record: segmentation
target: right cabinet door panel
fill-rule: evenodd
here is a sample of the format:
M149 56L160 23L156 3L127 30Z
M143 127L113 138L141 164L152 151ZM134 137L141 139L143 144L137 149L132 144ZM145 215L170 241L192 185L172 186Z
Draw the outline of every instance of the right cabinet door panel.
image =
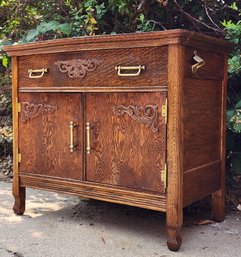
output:
M86 166L86 180L89 181L126 187L130 188L154 191L164 193L164 186L161 177L162 170L165 166L166 152L166 128L165 119L162 115L162 108L165 104L166 98L166 93L155 92L157 93L91 93L86 95L86 122L90 124L86 127L87 147L91 148L90 152L87 151Z

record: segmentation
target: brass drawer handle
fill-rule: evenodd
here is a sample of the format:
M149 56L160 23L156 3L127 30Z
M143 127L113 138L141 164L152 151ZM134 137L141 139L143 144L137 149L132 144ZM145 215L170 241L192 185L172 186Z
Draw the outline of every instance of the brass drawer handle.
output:
M74 143L74 129L76 126L76 124L72 121L71 121L69 126L70 130L70 152L72 152L76 149L76 145Z
M133 66L124 66L118 65L120 66L116 66L115 69L116 70L118 71L118 76L136 76L140 75L141 71L141 70L145 70L145 65ZM124 71L123 70L127 71L131 71L136 70L136 72L134 73L123 73L120 71Z
M197 63L192 65L192 72L195 76L199 75L197 73L200 68L205 65L205 61L199 56L198 57L197 50L196 51L195 49L193 58Z
M48 69L46 68L42 68L44 69L30 69L28 70L29 78L39 78L43 77L44 73L47 73L48 71Z
M86 141L87 145L86 143L87 147L86 148L87 154L90 154L91 152L92 147L91 146L91 139L90 134L91 126L89 122L86 123L86 128L87 142Z

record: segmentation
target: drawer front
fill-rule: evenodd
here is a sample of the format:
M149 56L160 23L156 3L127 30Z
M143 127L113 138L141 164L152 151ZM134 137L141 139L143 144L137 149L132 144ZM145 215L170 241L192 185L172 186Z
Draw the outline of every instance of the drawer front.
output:
M119 49L117 50L99 50L65 53L25 56L19 57L19 87L93 87L128 86L159 86L167 83L167 47L153 47L151 48Z
M185 77L192 78L202 79L221 80L223 79L224 69L223 71L224 63L224 58L223 54L206 51L201 50L193 48L188 48L187 50L186 48L185 65Z

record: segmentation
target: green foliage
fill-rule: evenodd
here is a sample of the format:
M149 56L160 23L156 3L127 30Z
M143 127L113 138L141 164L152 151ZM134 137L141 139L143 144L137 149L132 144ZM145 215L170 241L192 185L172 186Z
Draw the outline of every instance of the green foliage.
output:
M56 38L60 37L69 36L71 33L71 26L69 23L65 23L61 24L57 21L52 21L48 22L42 22L35 28L37 29L30 29L25 37L24 37L19 41L22 43L30 42L38 40L43 40L46 38Z
M23 1L15 0L1 0L0 5L0 53L3 45L16 44L59 38L103 34L113 34L135 32L144 32L169 29L180 28L187 29L210 34L217 37L222 37L226 36L227 40L234 43L235 47L229 59L229 74L228 107L227 115L228 141L233 142L229 144L229 151L241 152L241 144L236 143L241 139L241 89L240 85L241 69L241 1L225 0L226 1L215 0L211 1L179 0L106 0L102 1L98 0L62 0L58 1L54 0L27 0ZM0 56L0 89L5 86L10 84L11 65L10 60L4 52ZM9 101L9 94L3 93L1 100L1 107L6 111L11 109Z

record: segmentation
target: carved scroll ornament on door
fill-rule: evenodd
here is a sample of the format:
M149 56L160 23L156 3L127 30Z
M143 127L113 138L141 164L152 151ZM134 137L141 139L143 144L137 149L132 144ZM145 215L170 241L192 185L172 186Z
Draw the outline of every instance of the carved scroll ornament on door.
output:
M158 111L158 106L156 105L136 106L132 105L126 106L122 105L118 105L114 107L114 111L118 116L122 116L125 114L127 114L132 118L139 123L144 124L154 132L158 132L158 120L159 116Z

